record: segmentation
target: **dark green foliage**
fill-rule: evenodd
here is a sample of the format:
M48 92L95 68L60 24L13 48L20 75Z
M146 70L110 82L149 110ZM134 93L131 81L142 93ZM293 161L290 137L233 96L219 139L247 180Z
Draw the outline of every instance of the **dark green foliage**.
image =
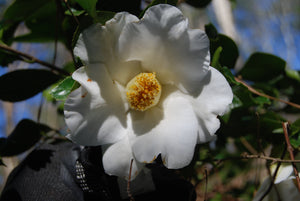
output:
M79 84L74 80L73 80L71 76L69 76L62 81L54 88L50 92L53 97L57 100L65 100L67 97L71 92L73 90L78 87Z
M9 101L13 102L25 100L33 96L42 91L54 83L58 81L61 77L48 70L28 69L26 70L18 70L5 74L0 77L0 99L4 101Z
M277 77L277 76L284 75L285 71L286 62L282 59L276 56L270 54L264 53L253 53L247 61L244 66L239 73L243 78L244 79L253 81L262 82L269 81Z
M51 129L47 126L40 124L28 119L22 119L24 120L20 121L8 138L0 138L0 156L12 156L17 155L26 151L33 146L39 141L42 136L43 133L48 133Z
M239 55L239 54L237 46L233 40L227 36L222 34L219 34L216 29L212 24L209 24L205 26L205 31L207 34L210 40L210 50L212 57L216 51L219 47L222 47L222 52L220 53L219 62L221 66L226 66L229 68L234 68L236 62Z
M211 1L212 0L186 0L186 4L187 3L195 7L200 8L206 7Z

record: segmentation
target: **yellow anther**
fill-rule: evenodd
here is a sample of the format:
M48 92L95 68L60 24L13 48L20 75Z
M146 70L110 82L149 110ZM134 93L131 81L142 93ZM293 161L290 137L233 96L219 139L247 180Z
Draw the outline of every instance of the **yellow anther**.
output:
M129 103L131 108L136 110L143 111L144 111L156 105L159 101L161 93L161 86L156 77L155 73L140 73L127 83L126 90L127 99Z

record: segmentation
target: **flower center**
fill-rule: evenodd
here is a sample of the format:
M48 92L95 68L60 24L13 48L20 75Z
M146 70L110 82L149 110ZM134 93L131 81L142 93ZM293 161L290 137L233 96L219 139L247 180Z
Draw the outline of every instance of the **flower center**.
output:
M156 105L159 101L161 93L161 86L156 77L155 73L141 73L139 74L129 81L126 87L126 91L127 99L129 103L131 108L140 111L144 111Z

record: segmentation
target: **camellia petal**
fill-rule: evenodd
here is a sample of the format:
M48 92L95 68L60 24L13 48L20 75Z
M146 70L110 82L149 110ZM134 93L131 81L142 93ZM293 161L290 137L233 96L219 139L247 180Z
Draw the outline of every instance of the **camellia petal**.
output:
M110 20L106 22L106 27L99 24L95 24L90 27L82 32L79 37L76 45L74 49L74 55L80 58L84 64L103 62L101 63L109 62L113 62L115 59L114 47L119 37L121 31L124 25L130 22L138 21L138 18L126 12L121 12L123 13L118 13Z
M228 105L232 102L233 96L232 90L228 83L224 77L220 72L215 69L211 67L209 72L203 80L201 84L202 88L200 93L198 97L193 98L192 102L196 113L198 117L199 128L198 133L199 133L198 140L201 143L209 141L215 138L214 133L216 132L220 125L219 119L216 117L219 115L223 115L228 109Z
M130 143L128 138L127 137L122 140L116 143L109 146L105 146L103 152L104 152L103 157L103 166L107 174L121 176L128 180L129 177L131 161L132 160L133 160L132 165L131 176L130 174L131 179L134 179L138 174L141 169L141 168L136 161L133 156Z
M130 23L125 26L119 41L119 54L126 60L137 60L141 61L142 69L149 72L156 72L159 80L161 80L162 84L170 83L174 83L184 91L197 94L199 90L198 87L202 79L206 74L209 66L209 41L205 33L200 30L192 30L188 29L188 22L177 8L167 5L160 5L158 6L154 6L148 9L142 20L136 23Z
M161 119L151 130L144 130L147 132L140 136L139 136L133 146L134 155L139 162L150 163L160 154L165 165L169 168L181 168L189 164L192 159L197 139L197 133L198 125L197 118L191 105L181 92L173 92L163 101L163 111ZM153 112L152 115L138 121L133 121L133 132L141 132L141 127L151 123L151 116L159 120L159 116L156 116L158 112Z
M273 201L277 200L288 201L300 200L300 193L297 188L296 183L296 179L293 173L293 169L292 165L281 165L278 171L275 179L274 184L271 189L269 189L272 179L269 177L265 179L255 195L253 201ZM275 164L271 166L271 170L272 174L274 174L277 164Z
M72 134L68 136L73 141L83 145L98 145L116 142L125 136L126 136L126 123L124 123L126 119L125 112L124 113L125 107L121 107L115 100L115 104L120 106L114 109L113 105L107 104L107 100L110 101L111 99L110 95L114 93L118 89L108 82L109 76L105 72L105 68L98 66L98 73L100 70L99 76L102 83L106 83L107 89L109 92L102 92L99 87L97 82L93 80L87 75L84 66L73 73L73 78L81 84L80 88L71 93L65 103L64 109L65 120ZM116 133L113 135L110 133Z

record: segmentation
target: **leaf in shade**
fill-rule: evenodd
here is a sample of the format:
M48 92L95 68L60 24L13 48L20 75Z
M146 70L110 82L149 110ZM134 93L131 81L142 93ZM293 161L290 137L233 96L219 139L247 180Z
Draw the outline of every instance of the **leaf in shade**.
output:
M115 12L105 11L97 11L95 19L97 23L98 22L101 23L103 26L106 22L107 21L111 19L115 16L116 13Z
M25 70L18 70L10 72L5 74L0 77L0 99L4 101L9 101L13 102L25 100L37 94L42 91L48 87L52 84L58 81L61 77L48 70L27 69Z
M11 134L6 138L0 138L0 155L3 156L11 156L16 155L22 153L30 148L37 143L40 139L43 133L49 132L51 129L45 125L39 124L31 120L27 119L22 119L18 124Z
M26 21L28 17L29 17L39 10L42 7L50 1L46 0L25 0L27 1L20 0L16 0L6 9L0 22L0 28L1 26L4 30L4 34L3 32L2 40L8 44L9 44L13 41L11 40L14 36L14 33L18 25L21 21Z
M8 65L9 64L13 62L14 61L19 59L19 56L5 51L4 50L0 50L0 66L3 67L7 67Z
M300 82L300 75L298 71L289 69L286 69L286 75L290 78L291 78Z
M226 66L229 68L234 68L236 62L239 55L238 48L234 41L229 37L225 35L221 34L218 33L216 28L211 24L207 24L206 26L205 24L205 31L208 36L210 40L210 52L212 56L214 55L217 50L222 46L222 50L219 54L219 62L222 66Z
M61 82L54 88L51 90L50 94L57 100L65 100L67 97L71 92L78 84L75 80L73 80L71 76L70 76L66 78Z
M286 62L282 59L276 56L269 54L256 52L258 53L253 53L247 61L244 66L240 71L239 74L242 75L243 79L260 82L266 82L271 80L283 74L285 74L285 70Z
M211 1L212 0L186 0L186 4L187 3L195 7L200 8L206 7Z
M75 0L83 9L87 11L90 16L95 17L96 15L96 4L98 0Z

